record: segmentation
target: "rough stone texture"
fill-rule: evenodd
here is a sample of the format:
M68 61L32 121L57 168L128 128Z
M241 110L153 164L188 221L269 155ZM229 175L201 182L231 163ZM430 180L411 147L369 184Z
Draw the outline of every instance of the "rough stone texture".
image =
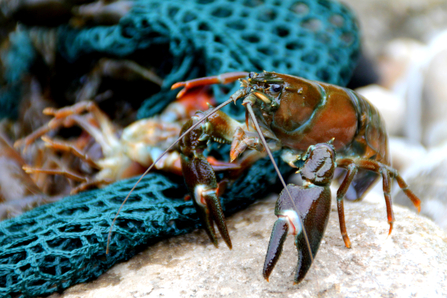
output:
M110 271L93 282L77 285L60 294L53 294L50 298L101 297L447 297L447 236L432 222L398 206L394 207L396 221L392 235L387 237L388 227L383 197L374 190L363 203L345 203L347 227L353 245L352 249L346 249L340 235L336 209L333 205L329 224L315 262L303 282L293 286L294 269L297 258L292 238L287 239L282 257L270 278L270 283L264 280L261 273L271 228L276 218L273 214L275 198L266 199L229 218L228 224L234 247L230 252L222 241L218 249L214 248L203 230L186 235L165 240L147 249L129 261L113 267Z

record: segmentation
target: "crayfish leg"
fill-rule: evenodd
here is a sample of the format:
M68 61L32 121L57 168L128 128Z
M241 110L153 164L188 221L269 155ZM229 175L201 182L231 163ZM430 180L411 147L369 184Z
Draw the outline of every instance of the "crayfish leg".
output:
M86 154L83 152L73 144L68 142L54 140L49 137L45 135L40 138L45 142L46 146L51 148L56 151L60 151L69 152L76 156L80 158L91 166L96 169L100 169L100 166L91 158Z
M383 191L386 204L387 213L387 217L389 225L390 226L388 235L390 235L392 231L394 222L394 213L392 208L391 189L391 178L389 173L386 169L382 169L382 173Z
M337 207L339 218L340 229L343 240L347 248L351 248L351 244L346 228L344 208L344 197L350 186L354 178L358 171L358 168L352 163L346 167L347 171L346 175L343 180L337 192L337 197L336 199L337 203Z
M78 174L72 171L63 169L56 169L44 168L32 167L26 165L22 167L25 172L29 174L40 173L52 175L60 175L72 180L80 182L85 182L87 181L87 177Z
M419 214L421 210L421 203L418 197L409 189L408 190L408 186L402 177L396 172L394 177L396 180L399 186L406 195L412 202L415 207L417 208L418 212Z
M343 202L343 198L352 182L356 173L360 170L366 170L382 176L384 197L387 211L387 219L390 226L389 231L389 235L392 232L394 220L394 215L392 207L391 188L391 179L394 178L397 180L399 186L413 203L416 208L420 211L420 201L412 191L408 189L408 186L403 179L395 169L389 166L373 160L357 158L358 159L348 158L337 159L337 166L345 169L348 171L337 193L337 203L340 221L340 227L345 244L349 248L351 243L346 241L350 238L347 236L344 218Z
M368 192L376 183L380 177L377 173L362 169L358 169L357 173L351 183L346 193L344 198L350 201L356 201L354 202L361 201L365 197ZM344 173L341 173L339 181L340 185L344 178Z

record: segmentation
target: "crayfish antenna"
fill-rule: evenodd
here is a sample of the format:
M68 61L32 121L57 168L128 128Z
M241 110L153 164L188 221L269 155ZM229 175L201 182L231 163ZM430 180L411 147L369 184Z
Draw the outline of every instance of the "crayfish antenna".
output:
M204 121L213 115L225 106L238 99L239 98L230 98L212 110L204 116L198 120L198 122L193 125L188 129L160 155L147 169L141 176L132 188L120 206L114 218L110 227L107 239L106 255L109 253L109 249L112 232L115 222L121 210L136 187L150 170L152 170L159 160L168 152L186 135L193 130Z
M292 203L293 207L299 216L299 220L303 233L304 237L308 250L311 262L312 264L314 262L310 243L304 225L302 218L302 215L296 205L284 180L274 159L270 149L268 146L263 134L257 121L254 112L252 108L252 104L248 102L245 105L248 112L255 126L256 130L260 137L260 139L271 161L278 176Z

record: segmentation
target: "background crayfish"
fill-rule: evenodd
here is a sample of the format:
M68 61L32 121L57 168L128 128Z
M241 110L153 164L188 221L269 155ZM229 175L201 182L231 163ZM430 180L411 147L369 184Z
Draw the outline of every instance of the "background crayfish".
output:
M276 169L284 188L278 199L275 213L279 218L273 229L264 267L264 276L267 280L281 253L284 241L288 233L294 235L298 254L298 266L294 283L299 283L304 277L312 263L322 239L330 211L330 193L329 186L333 179L339 180L341 184L337 192L337 204L341 233L346 247L350 248L351 244L347 233L344 215L343 199L361 200L373 184L382 176L390 234L393 227L394 218L390 193L392 179L395 178L399 186L413 203L420 210L420 200L410 191L402 178L390 164L387 135L384 123L379 113L366 99L349 89L288 75L271 72L255 73L238 72L203 78L174 84L172 88L184 87L177 97L181 97L190 89L217 83L229 83L240 79L241 88L226 101L217 107L204 112L199 112L183 125L180 137L145 171L149 172L163 155L179 143L183 175L191 196L211 241L217 246L218 241L214 228L214 222L228 247L232 246L219 198L220 188L213 168L204 155L210 140L231 144L230 159L233 163L242 154L240 165L241 169L266 155L261 152L266 151L273 163L272 151L283 150L281 158L291 166L297 168L305 182L303 186L286 185L276 165ZM245 124L238 122L220 110L224 106L240 99L246 110ZM346 175L336 171L336 167L345 170Z
M55 167L47 163L37 166L24 165L26 173L35 174L62 175L72 181L77 182L71 190L71 195L94 187L100 187L122 179L141 174L177 138L185 121L195 114L198 109L206 109L208 103L214 102L205 89L200 91L191 93L172 103L161 113L155 117L142 119L134 122L123 129L113 123L94 101L81 101L74 105L58 109L52 108L45 108L43 113L53 117L49 122L43 125L26 137L15 142L15 147L26 149L41 137L47 147L54 151L71 153L79 158L96 171L94 175L71 170L66 167ZM158 163L156 169L166 172L181 175L180 155L175 151L170 151L169 154L165 154L162 161ZM47 135L55 130L77 126L81 127L85 131L74 141L58 139ZM226 166L235 168L234 164L222 163L210 157L210 161L217 170ZM92 143L99 145L102 154L97 158L96 147Z

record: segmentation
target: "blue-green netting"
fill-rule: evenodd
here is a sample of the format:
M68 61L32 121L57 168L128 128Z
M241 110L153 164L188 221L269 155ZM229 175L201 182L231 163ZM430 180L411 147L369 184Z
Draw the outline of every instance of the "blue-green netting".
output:
M143 51L148 63L156 67L164 80L161 92L145 101L139 111L139 117L148 117L161 111L176 95L168 89L173 83L200 76L235 71L276 71L341 85L348 82L359 52L359 40L357 24L349 10L336 1L322 0L189 0L137 0L134 7L116 26L73 29L65 26L58 29L58 54L68 63L75 63L87 56L132 58L134 53ZM122 211L114 229L110 255L105 255L107 233L116 211L136 179L121 181L100 190L88 191L53 204L42 206L20 216L0 223L0 296L5 297L44 295L63 290L71 285L96 278L117 262L129 259L141 248L162 238L189 232L200 225L191 201L183 201L186 190L180 178L152 172L139 185ZM24 29L11 38L12 45L7 53L1 57L6 70L4 78L8 84L0 89L0 116L9 116L17 109L20 87L14 84L30 70L36 54ZM237 211L269 191L278 181L268 160L260 160L236 181L222 197L222 204L227 214ZM238 86L215 86L214 91L218 100L223 100ZM241 117L241 109L232 107L229 111L236 117ZM291 172L289 168L278 160L283 173ZM225 154L225 149L218 154Z

